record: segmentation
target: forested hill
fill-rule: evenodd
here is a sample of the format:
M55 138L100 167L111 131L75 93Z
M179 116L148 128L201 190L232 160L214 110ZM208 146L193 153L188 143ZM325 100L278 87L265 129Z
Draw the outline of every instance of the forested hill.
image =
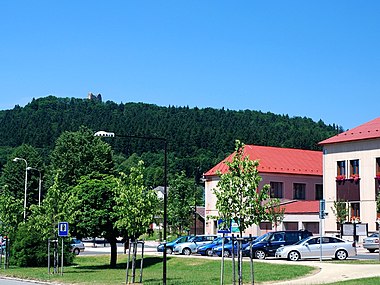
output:
M11 110L0 111L0 146L15 147L24 143L29 144L38 148L51 149L59 135L65 130L76 131L82 124L94 130L105 130L114 132L118 135L131 135L154 136L168 138L168 152L180 159L191 160L196 164L197 158L208 161L202 168L211 166L227 154L233 151L235 139L239 139L246 144L252 144L318 150L317 142L336 134L337 126L326 125L323 121L315 122L311 118L293 117L249 110L239 111L220 109L206 108L202 109L176 106L162 107L156 105L140 103L133 103L119 104L109 101L101 102L95 100L68 98L49 97L34 99L24 107L17 106ZM124 144L124 150L130 153L135 152L141 154L142 152L162 149L157 142L127 141L119 144L119 148Z

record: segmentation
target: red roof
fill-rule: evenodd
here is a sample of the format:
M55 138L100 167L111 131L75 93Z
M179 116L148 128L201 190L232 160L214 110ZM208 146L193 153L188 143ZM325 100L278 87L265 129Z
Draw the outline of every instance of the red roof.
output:
M321 176L323 172L322 167L322 151L315 151L296 149L274 147L250 145L246 145L243 153L253 160L259 160L259 164L258 171L262 173L276 173L291 174L314 175ZM234 154L233 152L232 154L204 174L204 176L215 176L218 170L222 173L227 173L228 167L225 163L225 161L232 161Z
M380 138L380 117L368 122L363 124L359 126L347 131L327 139L320 142L319 144L321 145L338 143L345 142L363 140Z
M317 200L313 200L311 201L296 201L281 205L282 206L280 207L285 209L285 214L302 214L319 213L319 201Z

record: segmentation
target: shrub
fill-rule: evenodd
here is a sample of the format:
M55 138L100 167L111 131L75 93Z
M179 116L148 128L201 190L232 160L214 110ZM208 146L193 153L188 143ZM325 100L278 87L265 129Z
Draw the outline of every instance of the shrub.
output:
M13 240L11 240L11 255L10 262L14 265L24 267L47 266L48 262L48 242L36 228L27 224L23 223L20 224L16 233ZM70 251L70 245L68 239L66 239L67 241L64 245L64 264L67 265L72 263L74 256ZM53 264L53 249L50 250L51 260L51 264ZM58 249L60 255L61 253L61 247L59 244Z

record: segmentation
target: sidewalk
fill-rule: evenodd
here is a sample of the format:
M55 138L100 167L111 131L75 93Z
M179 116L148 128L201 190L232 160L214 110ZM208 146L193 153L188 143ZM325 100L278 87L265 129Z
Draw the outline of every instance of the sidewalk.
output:
M380 265L374 264L342 264L332 263L328 261L321 262L317 261L304 261L299 265L307 265L315 267L319 269L316 273L303 278L287 281L275 282L267 283L265 284L286 285L299 285L320 284L333 283L333 282L370 277L380 276ZM276 260L272 260L268 262L275 263L281 263L281 261Z

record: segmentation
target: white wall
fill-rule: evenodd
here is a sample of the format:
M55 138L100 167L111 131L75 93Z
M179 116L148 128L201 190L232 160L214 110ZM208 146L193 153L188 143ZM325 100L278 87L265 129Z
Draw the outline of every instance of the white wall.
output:
M376 227L376 219L377 215L376 210L375 184L376 168L376 158L380 156L380 139L374 139L372 140L362 140L362 141L333 144L324 146L324 157L323 161L324 165L324 174L323 178L324 190L324 196L326 200L326 210L329 214L325 223L325 230L327 233L336 231L336 218L331 209L333 206L333 202L336 201L336 186L337 166L337 162L340 161L346 160L346 171L349 171L349 160L359 159L360 189L360 214L361 222L368 223L368 231L375 231ZM351 173L347 173L348 177Z

